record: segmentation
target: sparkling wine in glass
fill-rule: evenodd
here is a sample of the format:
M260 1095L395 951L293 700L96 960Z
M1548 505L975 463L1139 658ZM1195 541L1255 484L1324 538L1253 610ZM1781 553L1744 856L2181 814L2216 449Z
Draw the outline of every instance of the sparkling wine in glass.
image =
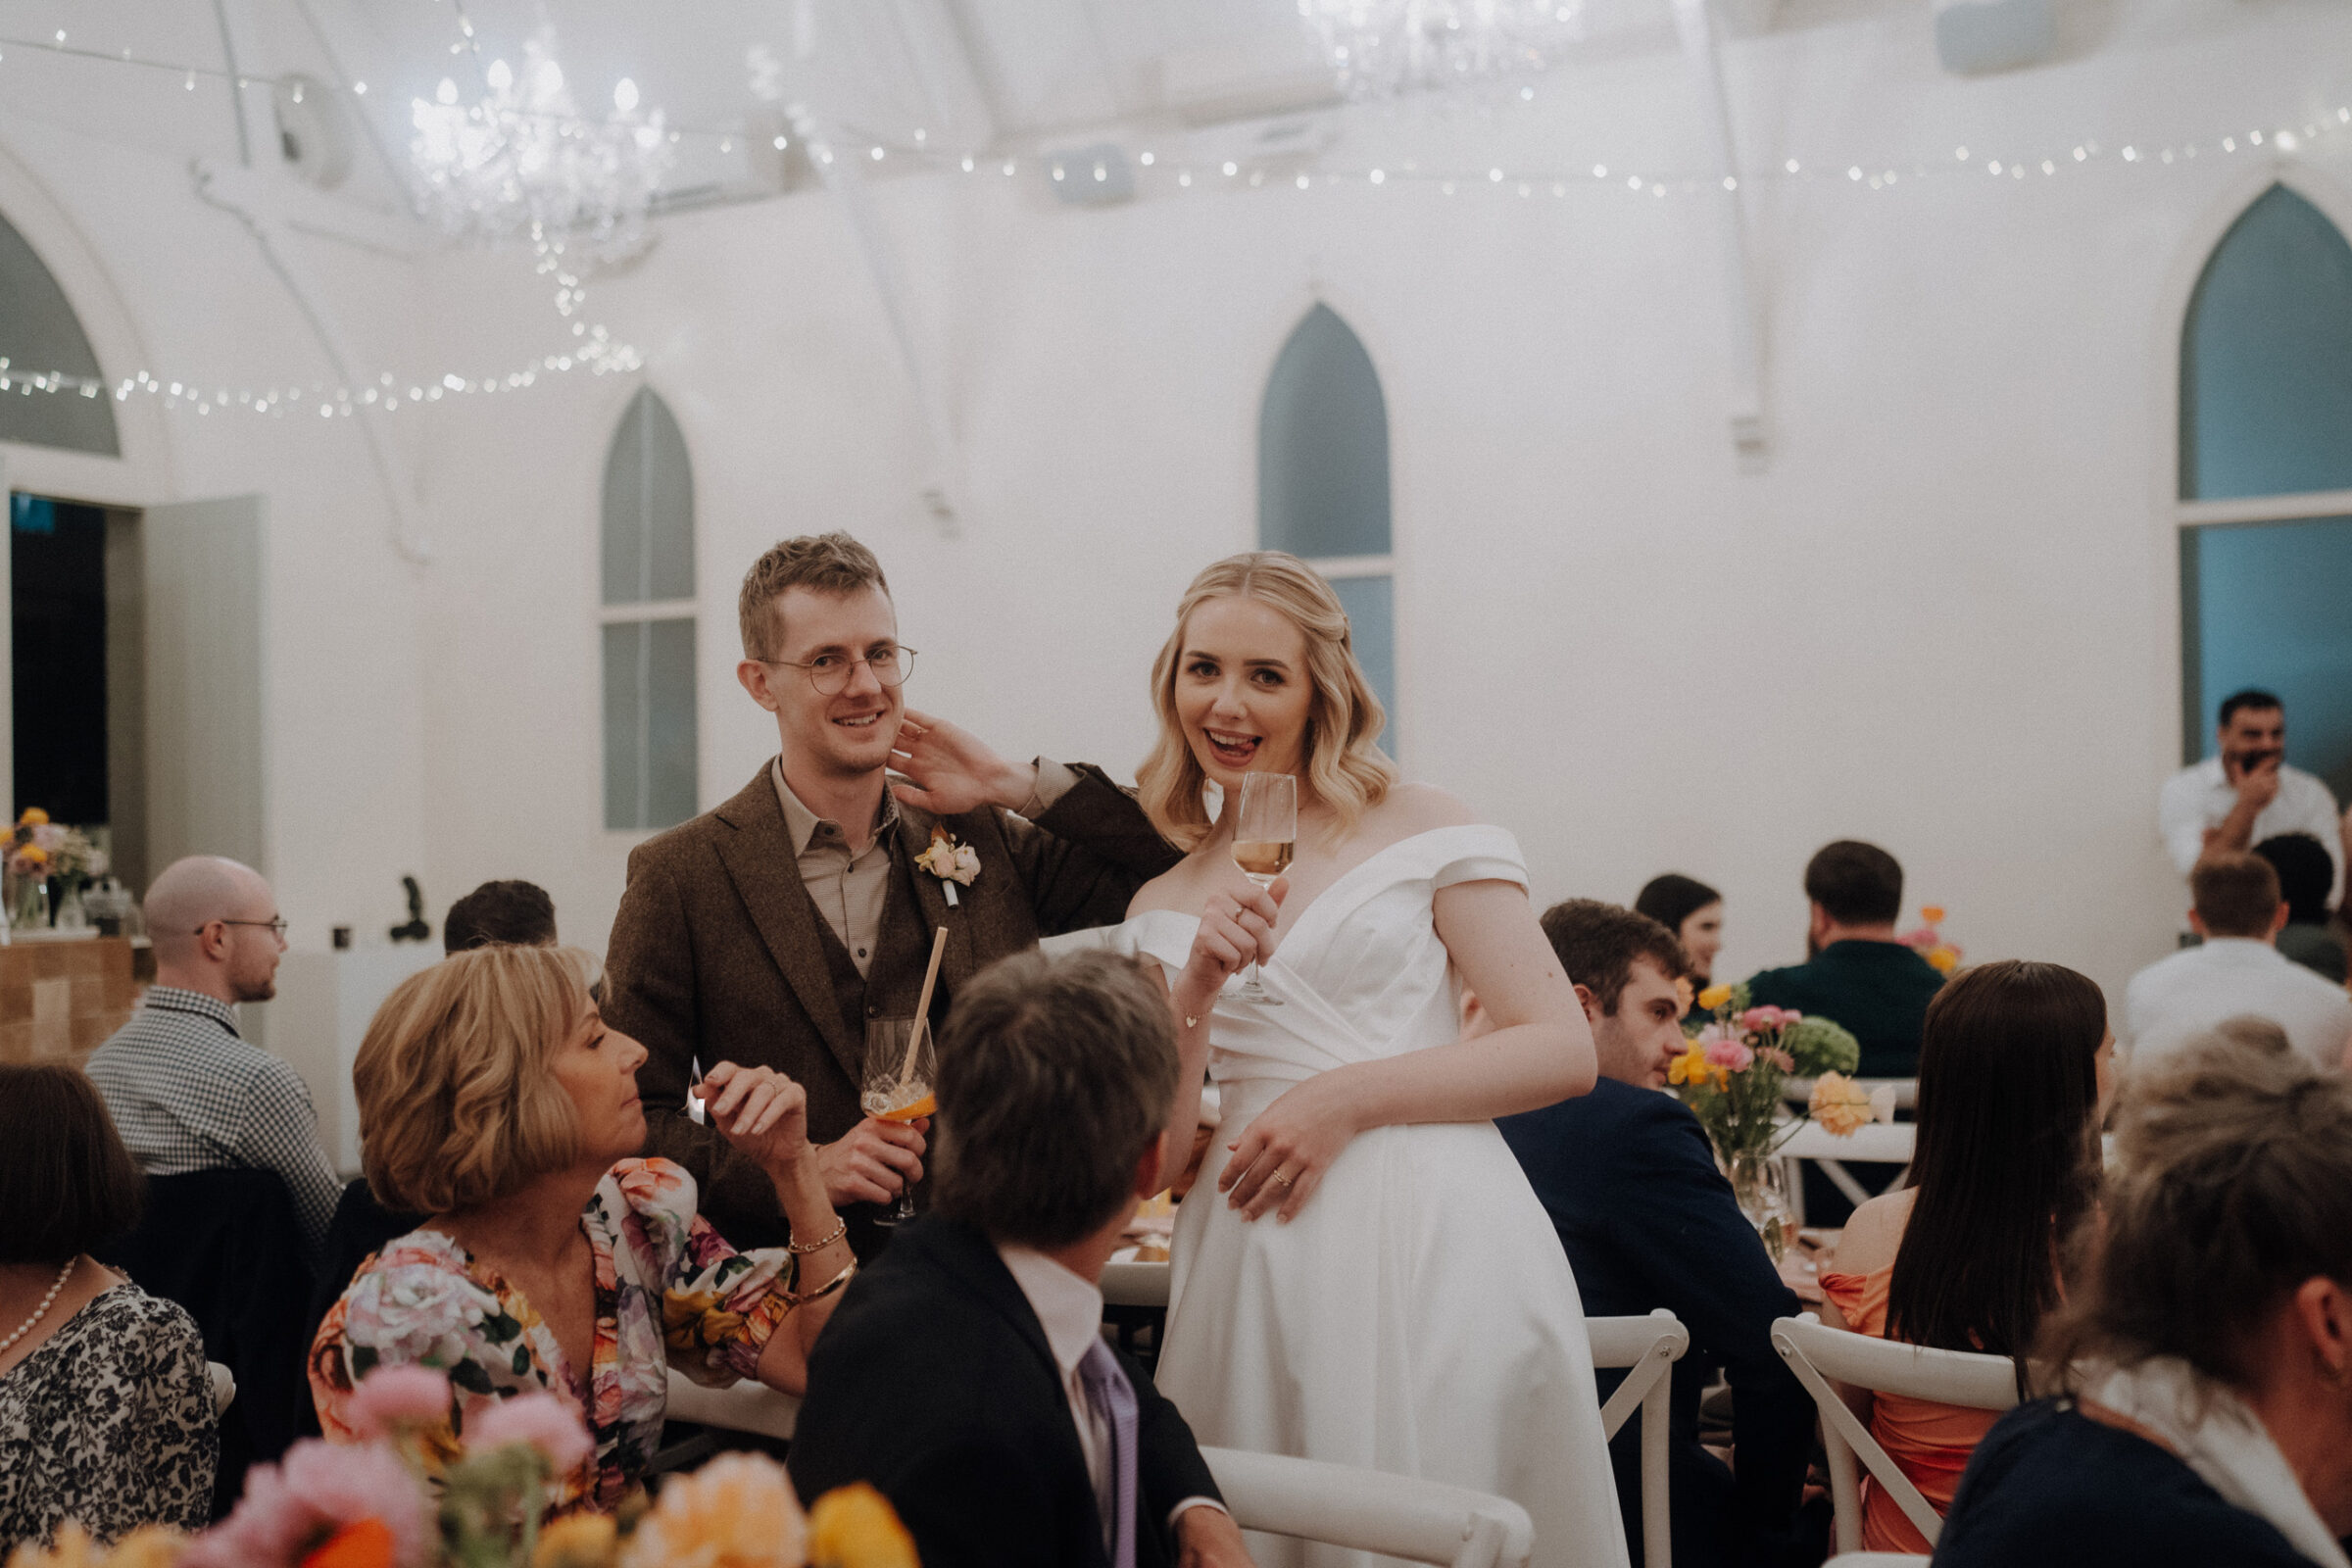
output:
M1269 887L1292 863L1297 834L1298 779L1290 774L1251 772L1244 775L1232 853L1238 866L1257 887ZM1282 1000L1265 991L1260 983L1257 963L1253 961L1248 979L1235 995L1241 999L1266 1005L1280 1005Z
M927 1027L909 1064L908 1044L917 1023L913 1018L875 1018L868 1021L860 1104L866 1114L880 1120L904 1124L933 1115L937 1109L933 1084L937 1054ZM877 1218L877 1224L894 1225L915 1218L910 1184L903 1184L897 1201Z

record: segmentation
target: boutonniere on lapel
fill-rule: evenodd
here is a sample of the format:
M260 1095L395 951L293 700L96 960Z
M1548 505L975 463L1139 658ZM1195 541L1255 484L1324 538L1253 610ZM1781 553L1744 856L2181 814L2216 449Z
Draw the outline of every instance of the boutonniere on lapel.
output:
M915 858L915 864L941 880L947 904L952 907L958 905L957 885L971 886L982 867L976 851L968 845L959 845L944 827L933 825L929 849Z

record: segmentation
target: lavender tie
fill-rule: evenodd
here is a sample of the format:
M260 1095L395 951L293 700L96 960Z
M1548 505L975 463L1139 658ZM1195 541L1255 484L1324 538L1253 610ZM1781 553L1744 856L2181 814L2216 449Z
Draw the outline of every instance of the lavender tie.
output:
M1138 1402L1135 1392L1106 1343L1097 1338L1080 1362L1078 1372L1094 1410L1102 1417L1112 1436L1111 1471L1115 1517L1110 1555L1110 1568L1135 1568L1138 1493Z

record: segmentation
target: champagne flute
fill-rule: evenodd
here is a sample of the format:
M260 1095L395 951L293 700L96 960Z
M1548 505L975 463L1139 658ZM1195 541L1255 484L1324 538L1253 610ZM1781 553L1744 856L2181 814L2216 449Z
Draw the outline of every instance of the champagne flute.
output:
M1232 853L1239 869L1260 888L1270 887L1292 862L1297 834L1298 779L1291 774L1252 772L1244 774ZM1244 1000L1267 1005L1282 1005L1281 999L1264 990L1259 980L1259 964L1253 959L1248 979L1235 995Z
M936 1053L930 1030L924 1027L921 1042L910 1057L907 1047L919 1020L898 1017L868 1020L860 1105L866 1114L882 1121L905 1124L935 1114L934 1083ZM910 1183L903 1183L896 1202L876 1218L879 1225L896 1225L915 1218Z

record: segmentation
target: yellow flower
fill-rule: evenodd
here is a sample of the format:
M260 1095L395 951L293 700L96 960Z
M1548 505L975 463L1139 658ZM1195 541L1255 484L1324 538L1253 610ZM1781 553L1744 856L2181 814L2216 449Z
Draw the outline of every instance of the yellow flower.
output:
M920 1568L914 1543L886 1498L868 1484L855 1483L827 1493L816 1501L809 1516L809 1568Z
M1678 1018L1688 1015L1694 1002L1693 990L1690 978L1678 975L1675 979L1675 984L1678 1007Z
M1722 1006L1731 1000L1733 993L1733 986L1723 983L1717 983L1709 987L1698 995L1697 1002L1701 1008L1711 1011Z
M671 1478L631 1538L620 1558L621 1568L802 1568L807 1559L807 1523L783 1467L760 1453L738 1452L719 1455L695 1473Z
M18 852L18 858L26 865L37 866L48 863L50 857L47 851L37 846L27 846Z
M1809 1109L1812 1118L1835 1136L1849 1136L1873 1119L1873 1109L1869 1095L1850 1079L1835 1070L1818 1076L1810 1099Z
M160 1525L146 1525L135 1530L117 1544L107 1561L107 1568L172 1568L188 1544L187 1538L176 1531Z
M617 1550L616 1527L612 1517L584 1513L565 1516L548 1525L540 1535L532 1559L532 1568L612 1568Z
M1940 944L1926 951L1924 956L1927 962L1940 973L1947 975L1953 972L1959 964L1960 956L1957 950L1947 944Z
M1669 1082L1674 1085L1690 1084L1695 1086L1706 1082L1709 1076L1709 1066L1704 1048L1694 1044L1683 1054L1670 1061L1668 1070Z
M28 807L23 812L19 820L19 826L35 826L48 824L51 820L50 815L43 809L36 807Z

